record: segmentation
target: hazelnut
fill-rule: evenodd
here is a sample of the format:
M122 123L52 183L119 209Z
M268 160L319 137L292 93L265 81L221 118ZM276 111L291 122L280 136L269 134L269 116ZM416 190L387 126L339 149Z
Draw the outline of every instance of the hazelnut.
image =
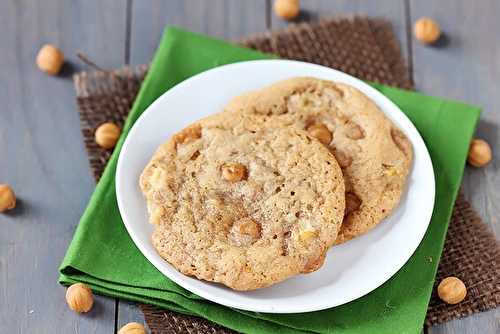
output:
M319 123L320 124L314 124L307 127L307 131L308 131L310 135L319 140L322 144L326 145L330 144L330 143L332 139L332 134L327 127L323 124Z
M197 139L201 138L202 134L201 126L198 124L194 125L184 129L180 132L174 135L173 140L177 148L178 143L179 144L186 144L192 142Z
M433 43L438 40L441 34L440 28L438 24L433 20L427 17L423 17L416 21L414 28L414 33L416 38L422 43L427 44Z
M396 146L400 149L402 153L408 157L411 157L411 151L412 153L411 144L403 132L396 128L391 128L390 134L392 139Z
M300 7L299 0L276 0L274 3L274 11L277 16L283 19L287 20L291 20L297 17L300 11Z
M15 208L16 204L16 199L15 194L10 186L6 184L0 184L0 212L4 212L11 209Z
M490 147L488 143L481 139L473 139L470 144L468 156L468 160L469 164L475 167L480 167L484 166L490 162L492 158L492 152Z
M459 279L455 277L447 277L440 282L437 289L439 298L445 302L449 304L456 304L462 301L466 297L467 291L465 284Z
M121 328L118 332L118 334L146 334L146 331L144 325L140 323L135 322L131 322L121 327Z
M259 238L261 234L261 226L253 220L250 219L245 221L239 226L239 232L242 234L247 235L255 239Z
M347 128L346 129L346 135L348 138L356 140L361 139L365 137L363 130L359 125L352 122L349 122L349 124Z
M90 311L93 305L93 297L92 290L85 284L81 283L77 283L72 285L67 289L66 294L66 300L69 308L78 313L84 313Z
M228 164L223 166L222 169L222 175L225 180L232 182L237 182L242 180L247 177L246 176L247 170L245 166L244 165L235 163L236 164Z
M62 67L64 60L64 56L62 52L56 47L49 44L45 44L39 51L36 60L37 65L39 69L45 72L50 75L55 75L59 73Z
M119 138L121 131L119 127L113 123L109 122L100 125L97 129L95 133L95 140L98 145L105 149L113 148L116 144Z

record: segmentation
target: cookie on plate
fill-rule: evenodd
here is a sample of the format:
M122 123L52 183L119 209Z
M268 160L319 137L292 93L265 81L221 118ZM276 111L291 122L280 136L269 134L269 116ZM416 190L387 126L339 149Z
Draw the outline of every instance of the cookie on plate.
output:
M158 149L141 175L140 186L147 200L150 222L156 226L152 238L154 246L160 255L182 273L209 281L218 282L237 290L250 290L268 286L300 273L315 271L322 265L328 248L334 244L343 219L345 204L345 189L341 170L335 159L323 145L304 131L292 128L274 129L237 114L227 115L223 113L202 120L176 134Z
M346 187L346 214L338 237L337 244L365 233L387 217L400 200L411 165L412 157L412 149L411 144L404 134L398 129L370 99L354 87L344 84L304 77L299 77L282 81L262 89L235 98L226 108L227 112L237 112L260 117L265 124L273 123L277 126L293 126L307 131L325 145L335 156L343 171Z

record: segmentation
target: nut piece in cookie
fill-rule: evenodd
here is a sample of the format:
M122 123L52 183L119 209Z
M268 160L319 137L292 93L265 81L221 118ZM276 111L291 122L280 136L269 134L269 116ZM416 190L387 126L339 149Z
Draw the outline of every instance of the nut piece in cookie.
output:
M231 182L237 182L245 179L247 175L247 170L245 166L241 164L235 163L231 163L233 164L227 164L221 167L222 173L223 178L228 181Z
M306 130L315 138L319 140L322 144L327 145L331 142L332 138L332 134L324 124L318 123L319 124L314 124L309 126Z

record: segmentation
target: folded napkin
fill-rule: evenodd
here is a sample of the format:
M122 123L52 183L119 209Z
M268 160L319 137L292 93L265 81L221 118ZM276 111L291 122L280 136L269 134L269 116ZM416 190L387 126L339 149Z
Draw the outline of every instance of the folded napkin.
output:
M115 188L115 175L117 160L123 141L131 127L144 110L159 96L178 83L198 73L220 65L246 60L263 59L273 57L249 49L241 48L225 42L174 28L167 28L164 34L150 68L123 129L122 135L82 218L60 268L59 282L66 285L78 282L85 282L97 293L142 302L186 314L200 316L237 331L253 333L420 333L424 320L452 209L461 180L468 148L480 111L477 107L376 84L372 85L398 105L416 126L427 145L433 162L436 179L436 201L432 219L424 239L409 261L388 281L373 292L348 304L322 311L300 314L270 314L242 311L225 307L203 299L173 283L152 266L136 247L130 238L122 222L117 206Z

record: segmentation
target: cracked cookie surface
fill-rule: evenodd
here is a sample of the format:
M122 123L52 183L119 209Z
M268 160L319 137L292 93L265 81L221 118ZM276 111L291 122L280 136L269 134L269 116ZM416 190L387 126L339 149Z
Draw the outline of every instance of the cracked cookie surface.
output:
M337 243L341 243L367 232L390 214L399 202L411 167L412 155L411 144L404 134L387 118L369 98L352 86L306 77L300 77L285 80L259 90L234 98L226 108L226 112L242 113L259 117L261 122L278 126L292 126L306 131L325 145L335 156L343 172L346 189L346 209L344 221L338 236Z
M141 175L140 186L147 200L151 223L155 225L152 241L159 254L181 272L204 280L222 283L233 289L248 290L265 287L295 275L316 270L323 264L326 252L334 243L344 215L345 202L342 172L335 159L323 145L304 131L293 128L270 128L246 116L221 113L201 120L178 133L159 148Z

